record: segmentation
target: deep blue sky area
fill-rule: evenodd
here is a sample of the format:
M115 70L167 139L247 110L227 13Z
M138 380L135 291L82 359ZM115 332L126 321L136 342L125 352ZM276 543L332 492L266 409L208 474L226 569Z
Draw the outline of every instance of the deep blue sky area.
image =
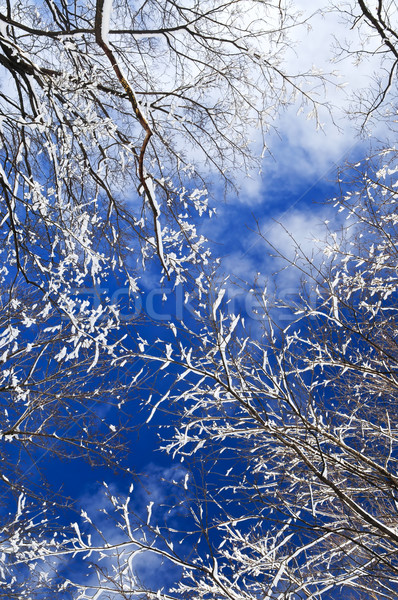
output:
M274 174L267 179L267 160L261 179L257 184L258 196L247 198L243 184L241 197L217 195L212 199L217 209L217 214L200 225L202 232L208 237L213 256L221 261L214 275L214 288L222 282L226 289L225 308L244 317L247 331L255 337L259 332L259 322L252 312L251 296L248 292L255 282L260 286L282 267L280 261L269 255L275 253L258 234L258 229L274 244L280 243L281 252L290 249L278 222L296 228L292 233L306 243L311 239L313 224L325 217L324 202L338 194L338 188L335 182L337 175L333 164L324 173L324 178L314 179L304 173L302 177ZM81 459L61 460L42 449L33 452L26 460L26 467L38 487L43 476L50 484L53 491L71 499L74 510L64 513L62 517L65 526L77 519L82 508L92 515L97 513L105 493L104 480L115 494L127 495L132 483L131 508L145 519L147 504L171 495L167 480L175 478L180 486L186 464L159 450L161 441L172 437L176 417L168 411L157 410L148 426L144 425L151 408L144 404L150 399L153 405L166 393L173 378L172 368L158 371L158 366L152 364L145 367L148 371L145 384L140 388L131 388L121 413L115 408L93 408L106 422L122 428L127 421L132 430L124 435L128 453L121 461L121 469L113 472L105 467L96 467ZM185 303L185 292L192 292L192 283L180 284L176 289L168 282L159 283L161 272L158 262L153 260L141 282L142 288L135 298L130 300L122 277L109 277L105 288L94 290L89 286L83 289L82 298L96 305L109 299L120 307L122 316L122 331L129 335L124 344L134 350L139 336L148 341L148 350L156 348L156 340L172 341L172 334L167 325L172 321L178 326L181 319L196 332L199 326L192 313L191 302ZM209 489L216 489L220 481L218 473L237 466L233 448L211 473L206 472ZM128 362L121 369L109 374L108 378L123 376L127 382L145 365L138 360ZM278 292L291 300L295 293L297 282L291 283L282 279ZM162 573L159 568L160 581L166 586L179 576L176 570ZM143 562L136 566L144 580L150 581L152 574L151 568ZM200 486L201 470L206 461L200 460L190 466ZM85 564L78 557L74 575L84 574ZM176 515L173 522L175 526L186 525L186 515ZM289 316L284 313L278 316L283 327L289 322ZM92 411L92 401L89 388L86 399L88 409ZM245 505L245 498L236 505L237 514ZM182 333L181 339L190 342L189 335ZM189 541L187 546L182 546L183 551L189 552ZM71 434L77 427L71 425ZM31 467L35 461L39 468ZM70 569L66 563L65 574Z
M251 325L252 314L246 303L247 291L253 283L253 275L267 263L269 266L268 275L273 272L273 258L266 255L272 251L257 233L257 224L264 232L264 237L275 233L279 227L276 221L283 223L293 212L322 216L323 202L337 194L338 190L333 181L336 177L332 165L326 180L319 180L313 183L307 179L295 180L294 185L286 179L274 178L274 185L253 202L246 202L242 199L230 197L220 200L216 215L202 227L209 235L213 256L222 259L217 275L219 281L229 274L231 286L227 286L227 297L231 312L240 312L255 333L257 325L255 319ZM152 262L143 292L128 306L126 290L115 280L109 280L109 287L97 295L87 288L83 294L94 302L109 296L121 306L127 333L133 327L134 341L138 333L152 345L159 336L163 339L171 334L165 326L170 319L178 324L181 317L189 324L193 324L193 318L188 306L184 302L185 284L181 285L175 290L168 281L162 285L150 283L159 281L160 267ZM171 435L172 430L167 428L172 422L172 417L160 411L156 412L149 426L140 426L148 415L149 408L138 408L152 393L152 403L168 390L169 373L160 371L156 376L156 389L133 390L123 409L131 419L132 432L127 436L129 453L127 461L122 463L134 473L144 473L151 464L165 470L175 464L171 457L159 451L159 435ZM103 479L115 485L120 492L127 492L133 476L123 471L111 474L107 468L94 468L82 460L60 461L41 450L36 459L56 490L79 501L79 497L87 497L101 489ZM140 368L138 363L124 366L126 376L133 375ZM234 265L239 267L239 260L253 268L252 272L239 270L234 274ZM106 414L108 422L112 422L112 411L116 422L124 417L117 414L117 410L113 409ZM233 265L227 261L232 253L234 257ZM159 431L159 425L166 426L166 430ZM246 281L242 280L246 273Z
M316 225L331 214L331 204L326 202L340 193L335 168L331 164L324 179L319 178L314 182L308 177L289 179L274 176L271 182L259 184L260 196L249 201L245 196L220 198L216 216L200 225L208 237L213 256L221 261L214 275L214 289L221 283L226 289L224 310L239 314L245 319L246 329L254 338L259 332L259 320L253 313L247 301L253 297L248 291L256 284L261 287L268 280L277 281L277 289L270 287L270 294L280 293L283 300L294 300L300 280L273 275L283 269L283 261L275 256L276 249L290 258L294 243L283 230L293 227L292 234L304 251L311 254L313 237L323 232ZM145 424L151 407L167 392L174 377L173 366L161 371L157 365L134 359L106 374L108 379L122 377L126 381L133 378L141 368L145 368L147 376L143 386L131 389L125 398L121 414L116 408L94 407L88 386L86 393L87 408L98 412L99 419L123 428L126 422L132 429L123 436L128 453L121 461L119 470L111 471L105 467L96 467L80 459L69 460L68 455L62 461L42 448L26 456L26 469L37 487L43 479L49 481L52 491L72 500L72 510L64 513L58 523L66 526L76 519L82 509L92 515L97 512L105 495L104 480L113 494L128 495L132 484L131 507L145 522L147 503L160 501L159 518L163 519L162 504L167 497L167 504L178 500L186 465L159 450L161 442L171 437L178 419L167 404L156 411L149 425ZM158 262L152 261L142 281L141 291L130 301L122 278L110 276L102 289L84 288L81 295L95 306L110 299L121 309L122 321L121 333L126 333L125 347L133 352L140 337L148 342L147 350L156 353L158 338L165 343L173 341L173 335L168 326L172 321L178 328L181 320L196 332L200 325L192 314L196 299L186 301L185 294L192 291L192 281L174 287L168 282L159 283L161 272ZM204 467L209 491L216 490L225 472L237 468L240 446L232 444L213 470L213 458L204 456L190 464L192 481L196 481L199 489ZM160 561L155 575L165 589L179 578L178 567L163 571ZM140 558L135 566L143 581L150 585L155 563L148 564ZM169 522L175 529L187 527L187 515L181 507L181 512L173 514ZM236 505L230 509L239 515L251 503L236 493ZM77 578L84 576L86 563L77 557L73 571ZM282 326L288 325L290 316L282 311L277 318ZM181 544L181 553L190 554L189 540ZM325 599L340 600L339 591L333 590ZM216 518L217 510L214 505L209 508L209 519ZM181 332L181 340L190 343L189 334ZM265 533L270 523L266 521L261 531ZM68 577L69 562L62 567ZM70 433L74 432L76 425L71 424ZM258 508L253 500L253 513ZM330 227L338 226L337 219ZM267 238L275 248L266 243Z

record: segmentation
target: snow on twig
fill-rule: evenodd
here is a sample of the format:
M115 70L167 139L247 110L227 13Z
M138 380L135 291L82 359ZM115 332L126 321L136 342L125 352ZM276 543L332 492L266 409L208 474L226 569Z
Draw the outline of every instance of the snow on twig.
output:
M101 37L105 44L109 43L110 16L112 11L112 0L102 0L102 8L101 31Z

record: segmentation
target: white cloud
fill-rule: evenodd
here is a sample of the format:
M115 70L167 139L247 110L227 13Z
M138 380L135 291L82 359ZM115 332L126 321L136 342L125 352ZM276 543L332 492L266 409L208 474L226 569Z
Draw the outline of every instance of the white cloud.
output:
M310 81L307 88L312 96L322 104L328 103L330 111L320 105L319 112L321 127L317 129L315 118L306 118L311 106L302 107L299 97L295 105L288 107L273 123L273 128L266 137L269 153L264 156L261 174L253 173L252 180L242 176L240 202L253 207L264 203L263 194L267 194L266 203L270 202L275 188L282 184L286 190L294 190L298 181L311 183L333 176L333 171L347 159L363 154L367 148L367 141L358 134L362 122L349 113L350 105L362 89L369 89L372 85L372 75L380 70L380 56L370 53L363 61L356 64L356 57L348 55L344 60L336 59L336 44L346 47L360 48L359 29L349 27L340 13L328 11L323 14L317 11L325 8L325 1L319 0L309 3L305 0L296 0L293 5L303 13L302 20L308 19L309 28L303 26L291 29L292 43L285 56L284 71L289 74L317 72L325 73L325 86L314 83L312 91ZM380 120L375 123L369 123L368 135L378 139L385 139L388 135L388 125ZM260 148L263 139L259 132L254 145Z

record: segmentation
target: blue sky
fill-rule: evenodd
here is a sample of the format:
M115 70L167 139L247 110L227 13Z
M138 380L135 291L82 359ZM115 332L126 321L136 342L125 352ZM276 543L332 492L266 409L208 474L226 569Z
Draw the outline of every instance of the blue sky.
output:
M252 297L247 293L259 272L259 284L263 284L266 278L272 279L273 273L281 268L282 261L268 257L270 250L256 231L257 221L265 237L289 256L292 250L291 240L275 221L279 221L290 231L307 252L311 252L313 236L323 237L323 229L317 225L330 215L330 208L323 205L323 201L337 195L335 161L324 167L314 183L314 163L317 158L317 152L312 156L304 148L303 153L309 166L308 171L286 178L289 165L282 162L286 159L286 146L280 141L281 174L272 170L268 179L267 165L279 159L274 151L274 159L265 159L262 175L255 182L256 191L247 198L244 191L241 198L231 197L221 199L217 207L217 216L203 224L203 230L211 241L213 255L220 257L219 278L230 277L225 285L234 310L239 310L248 324L248 328L255 337L259 324L246 300ZM104 506L105 480L114 494L127 494L132 483L134 487L131 497L131 507L145 518L148 502L162 503L169 493L167 480L174 479L180 485L186 470L179 460L159 451L160 438L171 435L174 418L158 410L149 424L128 435L129 455L123 465L132 471L112 474L106 469L95 469L81 461L60 463L44 454L37 457L55 488L62 488L62 493L75 499L77 510L86 510L91 517ZM151 344L159 337L164 339L171 335L164 325L183 316L189 325L192 316L184 303L184 286L180 286L176 292L168 282L162 286L156 283L161 271L153 265L145 281L146 287L134 305L141 308L140 318L149 312L150 322L146 324L134 317L134 329ZM149 374L148 388L131 392L123 409L132 419L133 427L148 415L148 407L138 412L136 407L152 395L153 404L167 391L170 378L170 371L161 371L156 374ZM161 566L158 559L143 556L134 563L144 582L153 584L155 571L159 582L166 587L179 577L180 569ZM284 272L279 276L278 296L291 301L300 281ZM97 515L97 521L112 540L116 534L110 523ZM107 421L123 425L123 418L113 409L107 412ZM111 282L108 292L115 299L124 297L124 291ZM126 377L133 376L141 366L139 362L124 368ZM74 575L85 571L84 564L78 560L73 567ZM280 323L285 326L290 318L287 314L279 314ZM156 508L153 518L162 518L162 508ZM356 156L360 155L361 148L358 144L353 151ZM141 483L136 480L135 473L144 474ZM126 310L126 326L129 327L130 311ZM64 566L67 574L71 564L67 561ZM181 525L177 517L176 524Z
M320 109L321 128L297 105L287 108L272 125L266 136L267 147L259 169L253 169L249 176L238 169L233 173L239 194L229 189L225 195L216 173L204 171L209 180L210 202L217 211L213 217L196 218L198 230L206 237L213 256L218 261L214 276L214 288L222 282L232 312L240 312L253 336L257 335L260 324L253 314L252 295L247 292L255 285L262 287L269 281L269 294L278 293L279 298L291 300L299 290L300 280L292 270L281 270L284 264L281 258L269 256L279 250L288 260L294 257L296 242L307 256L318 250L314 238L323 239L326 234L324 222L328 220L330 230L340 225L330 204L323 203L338 194L337 170L346 160L354 162L366 156L369 141L359 137L357 124L345 113L353 93L366 84L374 66L366 63L354 69L351 59L333 66L341 71L340 82L348 84L340 90L331 84L319 91L320 99L330 101L334 108L331 115L326 109ZM148 399L155 405L167 391L174 376L173 368L162 370L137 359L110 371L106 378L119 377L128 384L143 368L147 376L139 386L130 388L120 412L115 406L96 407L99 428L112 432L130 422L131 430L125 437L129 454L122 460L122 469L115 472L67 456L62 462L43 449L34 450L24 464L37 486L41 485L43 474L47 477L53 490L73 499L74 509L61 516L64 524L77 519L81 509L93 514L111 503L102 501L107 488L114 495L127 494L133 483L131 507L145 522L150 502L154 503L152 518L165 519L177 525L189 519L182 504L179 511L169 514L160 505L184 498L185 480L188 470L184 463L159 450L162 439L170 436L176 417L159 407L148 425L142 425L149 415ZM166 280L162 284L160 263L154 259L140 279L141 290L129 304L125 285L110 275L106 288L77 290L77 294L95 304L109 296L111 302L122 304L122 325L129 337L125 343L126 348L132 349L143 339L147 340L146 350L154 348L159 337L166 343L173 340L172 322L179 328L181 318L193 329L197 328L191 308L195 303L184 295L193 291L191 282L174 287ZM329 69L328 60L333 33L340 34L337 16L332 14L330 23L316 17L311 31L304 35L304 46L296 46L287 57L287 66L311 69L315 53L318 67ZM153 570L159 571L159 579L167 587L180 572L172 567L162 575L159 561L144 555L136 565L144 580L153 578ZM84 571L84 564L67 559L61 564L67 575ZM370 125L367 135L377 138L385 136L385 126L380 121ZM117 540L118 534L105 517L100 515L98 522L112 539ZM253 149L261 151L260 132L250 131ZM201 460L191 466L194 478L201 479ZM282 326L289 322L289 314L279 312L278 319ZM87 386L87 414L91 410L90 385L94 386L95 380ZM209 482L216 486L217 474L211 473ZM189 343L189 332L182 332L181 338ZM188 552L189 542L183 541L183 552ZM226 462L233 465L233 456L227 456ZM144 474L140 482L135 474ZM349 35L342 27L341 36Z

